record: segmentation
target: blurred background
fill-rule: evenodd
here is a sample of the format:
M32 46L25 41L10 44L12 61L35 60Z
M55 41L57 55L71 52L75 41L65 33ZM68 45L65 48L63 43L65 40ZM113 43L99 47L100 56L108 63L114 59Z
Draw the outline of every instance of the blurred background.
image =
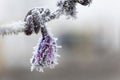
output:
M68 17L64 16L60 17L58 20L54 20L48 23L47 25L52 31L55 37L58 37L58 42L60 46L61 44L63 48L58 51L61 56L59 59L59 65L54 68L56 69L46 69L45 68L44 73L42 73L35 71L31 72L30 69L30 59L32 55L33 49L41 35L41 34L36 35L34 34L31 36L25 36L22 32L18 35L0 36L0 80L120 80L120 26L120 1L118 0L93 0L93 1L90 7L86 7L79 5L77 5L77 9L78 13L77 15L77 19L65 19ZM0 0L0 25L9 23L20 20L23 20L26 14L31 8L36 7L42 7L49 8L53 11L57 10L56 4L57 0Z

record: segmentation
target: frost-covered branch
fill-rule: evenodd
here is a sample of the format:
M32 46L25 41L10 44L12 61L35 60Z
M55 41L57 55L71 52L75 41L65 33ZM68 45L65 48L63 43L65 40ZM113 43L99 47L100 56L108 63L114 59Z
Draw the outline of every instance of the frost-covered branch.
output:
M18 34L19 32L23 32L27 35L30 35L34 33L38 34L39 32L40 31L42 35L42 39L39 40L39 42L35 48L34 51L33 57L31 59L31 70L35 69L39 71L43 71L44 68L48 67L52 68L56 65L58 64L57 59L57 58L59 55L57 54L57 50L59 46L57 46L56 39L56 37L55 39L51 33L50 35L50 33L47 29L46 25L45 24L50 21L56 19L57 19L62 15L66 15L68 17L76 17L76 4L80 4L85 6L90 4L91 2L91 0L61 0L57 3L58 9L54 12L50 11L50 9L38 8L34 8L29 11L25 17L24 21L22 22L18 22L12 23L14 24L0 26L0 34L2 35L13 34L11 33Z

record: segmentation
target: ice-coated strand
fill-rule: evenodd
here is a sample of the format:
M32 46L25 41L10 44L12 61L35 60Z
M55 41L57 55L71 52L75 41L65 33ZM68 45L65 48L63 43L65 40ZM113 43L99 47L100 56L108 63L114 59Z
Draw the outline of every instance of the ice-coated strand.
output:
M48 35L48 30L47 32L46 27L42 27L41 29L42 35L42 39L39 39L38 43L36 47L34 47L34 50L33 55L31 59L31 63L32 67L31 65L31 70L32 72L35 68L38 72L39 71L43 72L43 69L47 67L54 68L54 66L58 64L58 57L60 57L57 52L58 48L60 48L60 46L58 46L56 42L57 40L57 38L55 38L49 33Z

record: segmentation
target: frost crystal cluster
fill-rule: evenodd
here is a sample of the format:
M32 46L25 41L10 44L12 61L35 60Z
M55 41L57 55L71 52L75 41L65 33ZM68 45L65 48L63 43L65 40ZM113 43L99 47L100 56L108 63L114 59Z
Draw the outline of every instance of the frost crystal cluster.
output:
M58 59L56 59L60 56L57 53L57 51L59 47L56 42L57 39L52 36L54 35L50 34L50 33L47 29L46 25L45 24L50 21L54 19L56 19L60 17L61 15L65 15L69 17L76 17L76 5L79 4L80 4L84 6L90 5L89 4L93 1L89 0L62 0L58 1L57 5L58 9L54 12L50 11L50 9L38 8L34 8L29 11L28 12L26 16L25 17L24 22L18 22L8 25L4 25L0 27L0 34L3 35L15 33L16 34L20 32L24 32L26 35L30 35L34 33L38 34L40 31L42 35L42 37L39 41L37 45L34 49L34 51L33 55L31 59L31 70L32 72L35 68L38 72L39 71L43 72L43 69L48 67L52 68L56 65L58 64Z

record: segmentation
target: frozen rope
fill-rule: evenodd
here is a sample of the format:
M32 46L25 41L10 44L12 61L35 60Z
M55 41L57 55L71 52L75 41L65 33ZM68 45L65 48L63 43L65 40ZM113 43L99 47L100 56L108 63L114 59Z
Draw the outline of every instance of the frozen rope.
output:
M28 11L27 15L25 17L24 21L16 22L12 24L4 25L0 26L0 35L17 34L23 32L27 35L30 35L34 33L38 34L40 31L42 35L42 37L39 41L36 47L34 47L34 50L33 55L30 61L32 66L31 65L31 70L32 72L35 68L38 72L39 71L43 72L43 69L48 67L53 68L58 64L58 58L59 56L57 52L58 48L60 48L61 47L56 44L57 38L54 38L52 34L48 31L46 26L45 24L50 21L54 19L58 19L61 15L66 15L68 17L76 17L76 5L79 4L83 5L84 6L91 5L89 4L93 1L91 0L59 0L57 4L58 8L55 12L51 12L50 9L38 8L34 8Z

